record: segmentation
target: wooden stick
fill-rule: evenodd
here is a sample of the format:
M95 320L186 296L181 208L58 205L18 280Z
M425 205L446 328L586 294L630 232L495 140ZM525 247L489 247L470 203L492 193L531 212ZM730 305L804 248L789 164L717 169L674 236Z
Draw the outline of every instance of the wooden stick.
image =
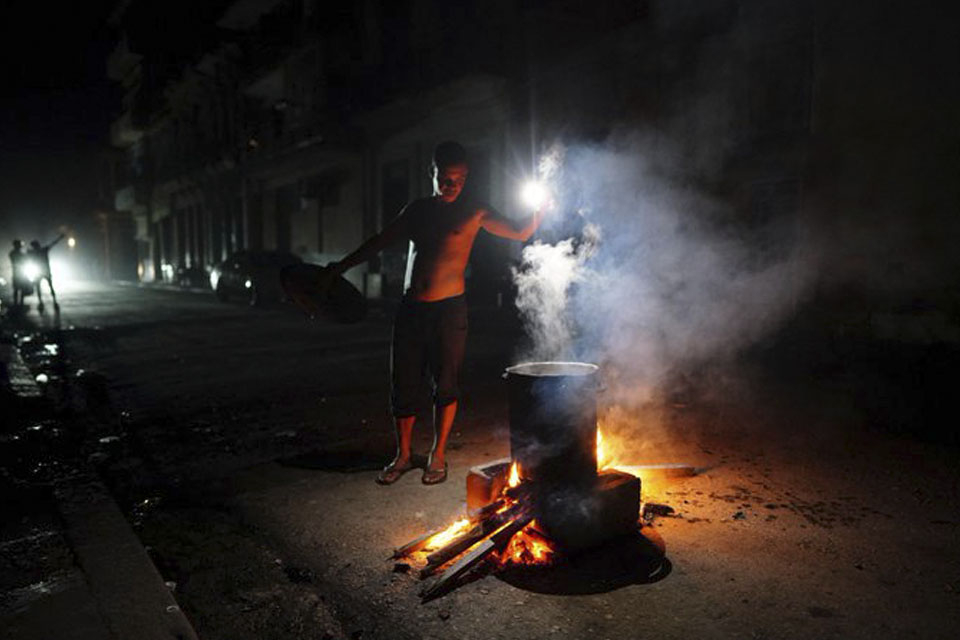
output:
M507 496L521 501L527 499L533 490L533 482L529 481L526 481L514 487L505 488L503 493Z
M392 556L388 560L401 558L409 555L423 548L433 536L447 529L448 527L437 528L425 533L400 547L395 549Z
M409 555L425 547L431 538L435 535L444 531L448 527L439 527L421 535L409 542L395 549L392 555L388 560L398 559ZM476 522L483 521L496 513L504 505L505 501L502 498L474 511L471 515L470 520Z
M444 593L452 586L458 578L464 575L476 566L494 551L505 546L510 539L534 518L529 511L524 511L519 516L503 525L488 537L472 547L470 551L438 577L436 581L421 593L423 601L435 598Z
M693 465L682 463L660 463L658 464L632 465L620 465L612 467L616 470L636 476L640 476L647 479L658 478L666 478L687 477L697 475L697 469Z
M420 579L424 579L436 572L438 568L470 547L490 533L490 529L484 521L480 523L464 534L458 537L445 546L427 556L427 563L419 572Z
M427 565L420 570L419 575L421 580L433 574L444 564L469 548L498 528L505 522L511 520L525 507L520 504L516 504L502 514L495 513L464 534L456 538L446 545L427 556Z
M505 504L505 500L501 498L482 507L471 511L470 516L471 520L478 521L486 518L493 514Z

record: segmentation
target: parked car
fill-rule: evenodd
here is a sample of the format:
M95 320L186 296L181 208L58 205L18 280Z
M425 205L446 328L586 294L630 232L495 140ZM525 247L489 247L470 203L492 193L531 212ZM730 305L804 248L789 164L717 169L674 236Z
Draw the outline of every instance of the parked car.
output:
M179 267L176 272L176 284L183 288L205 288L209 286L210 282L210 276L204 268L195 266L193 267Z
M227 259L215 266L210 273L210 284L216 295L222 302L234 297L247 301L251 306L258 306L267 303L281 301L285 299L280 282L280 270L287 265L303 263L300 258L288 252L282 251L241 251L233 254Z

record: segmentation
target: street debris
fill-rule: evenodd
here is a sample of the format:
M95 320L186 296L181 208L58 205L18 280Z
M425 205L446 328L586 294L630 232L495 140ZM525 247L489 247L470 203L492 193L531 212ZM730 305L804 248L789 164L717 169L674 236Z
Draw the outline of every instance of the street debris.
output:
M653 521L657 517L679 517L674 508L668 505L659 503L645 502L641 509L641 516L642 520L648 523Z

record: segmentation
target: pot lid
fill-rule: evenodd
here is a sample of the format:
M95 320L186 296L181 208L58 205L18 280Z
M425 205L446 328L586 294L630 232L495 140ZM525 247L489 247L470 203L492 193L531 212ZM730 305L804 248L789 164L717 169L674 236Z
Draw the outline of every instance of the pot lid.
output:
M507 374L536 377L553 376L588 376L599 372L599 367L594 364L578 362L568 362L548 361L546 362L533 362L517 364L506 369Z

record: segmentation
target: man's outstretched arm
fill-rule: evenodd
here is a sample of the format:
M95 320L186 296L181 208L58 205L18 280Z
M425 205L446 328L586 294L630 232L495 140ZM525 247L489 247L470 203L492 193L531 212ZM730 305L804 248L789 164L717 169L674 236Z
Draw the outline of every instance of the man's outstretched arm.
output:
M409 204L382 230L362 243L358 248L339 261L331 263L328 266L333 275L339 276L354 266L361 264L371 259L384 249L396 243L409 239Z
M49 249L51 248L59 242L65 237L65 234L61 233L57 238L45 246L44 249L50 250Z
M528 240L540 225L543 213L542 208L535 211L529 220L522 224L505 217L491 207L484 207L481 227L493 234L505 238L523 241Z

